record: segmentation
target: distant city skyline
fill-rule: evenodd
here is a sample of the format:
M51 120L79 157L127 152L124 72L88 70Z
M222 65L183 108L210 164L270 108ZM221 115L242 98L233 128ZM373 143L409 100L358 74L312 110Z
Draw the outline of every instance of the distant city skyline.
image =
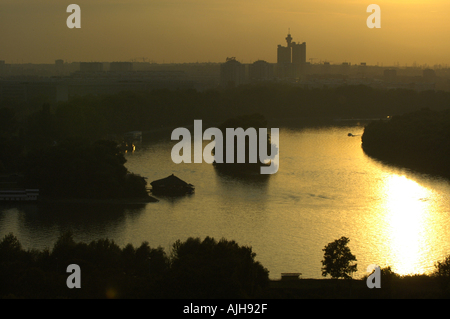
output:
M289 29L294 41L308 44L306 60L313 62L325 61L335 64L346 62L357 64L364 62L369 65L400 66L450 64L450 44L447 33L450 23L447 18L450 8L450 0L419 0L406 2L401 0L383 0L375 2L381 9L381 29L369 29L365 23L369 14L365 11L370 2L365 3L355 0L306 0L302 1L282 0L277 2L265 0L219 0L215 1L199 0L121 0L75 1L81 8L81 29L69 29L66 25L67 14L66 7L73 2L64 3L57 0L42 0L38 3L28 0L2 0L0 15L0 59L8 63L54 63L58 58L68 62L93 61L109 62L118 61L131 61L165 63L225 62L227 57L234 57L241 62L249 64L261 59L271 63L277 63L277 45L285 45L285 38Z

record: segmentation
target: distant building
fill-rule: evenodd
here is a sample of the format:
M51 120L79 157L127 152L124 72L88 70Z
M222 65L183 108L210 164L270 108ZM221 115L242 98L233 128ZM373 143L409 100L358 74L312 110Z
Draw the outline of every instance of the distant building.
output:
M367 74L367 66L365 62L362 62L358 67L358 74L362 77L364 78Z
M350 70L350 64L347 62L345 62L341 64L340 73L344 75L348 75Z
M292 63L291 65L292 55L291 45L292 39L290 32L286 38L287 46L278 45L277 52L277 76L280 78L284 78L291 77L293 76L292 71Z
M277 50L277 76L281 78L286 78L299 77L300 75L305 73L306 63L306 42L300 43L292 42L292 37L289 31L286 38L287 46L278 45Z
M436 80L436 74L434 70L430 69L426 69L424 70L423 71L423 80L426 82L435 82Z
M396 82L397 80L397 71L394 69L385 69L384 71L383 78L385 82Z
M110 71L113 72L128 72L133 71L133 63L131 62L111 62L110 65Z
M57 76L62 76L64 73L64 61L61 59L57 59L59 60L55 60L55 72Z
M267 62L262 60L258 60L249 66L249 77L250 81L263 81L272 80L274 77L274 69L273 64L271 64Z
M99 62L80 62L80 72L102 72L103 70L103 63Z
M6 65L4 60L0 60L0 76L5 74L6 72Z
M0 84L0 100L9 100L13 101L22 102L27 101L28 97L28 94L27 85L28 84L17 81L1 81Z
M279 64L286 63L291 63L292 61L291 46L292 38L290 34L288 34L286 38L287 46L278 45L277 54L277 63L281 63Z
M294 71L294 76L297 77L305 73L306 55L306 43L304 42L300 44L300 43L293 42L292 45L292 63Z
M322 72L325 74L330 74L331 70L331 66L330 62L324 62L322 68Z
M233 57L231 58L227 58L225 63L221 64L220 71L220 85L223 87L234 87L245 83L245 66L239 62Z
M295 64L302 64L306 63L306 43L304 42L300 44L300 43L293 42L292 45L292 63Z

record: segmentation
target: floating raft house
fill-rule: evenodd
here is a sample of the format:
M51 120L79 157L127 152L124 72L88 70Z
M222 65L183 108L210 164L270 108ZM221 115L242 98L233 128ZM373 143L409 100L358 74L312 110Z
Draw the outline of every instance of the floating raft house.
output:
M188 183L184 181L173 174L165 178L151 182L150 184L152 187L152 194L171 195L180 195L189 194L193 193L195 189L193 185Z

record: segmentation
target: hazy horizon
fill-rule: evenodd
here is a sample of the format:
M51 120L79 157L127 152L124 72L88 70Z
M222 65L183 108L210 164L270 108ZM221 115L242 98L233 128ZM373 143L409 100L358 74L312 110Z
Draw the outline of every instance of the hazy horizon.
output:
M53 0L43 0L38 3L30 0L2 0L2 8L0 12L1 42L0 59L10 63L53 63L57 59L68 61L130 61L134 59L165 63L224 62L227 57L235 57L240 62L249 63L262 59L275 64L278 44L285 45L285 38L289 29L294 41L307 43L307 61L327 61L333 64L348 62L355 64L365 62L369 65L391 66L399 62L401 66L449 64L450 44L446 39L446 31L450 25L446 18L450 8L450 2L445 0L388 1L384 0L362 3L356 0L308 0L302 1L284 0L275 2L264 0L227 1L185 0L128 0L99 0L93 3L83 0L68 2ZM381 29L369 29L366 24L367 16L366 7L372 3L378 4L381 9ZM70 3L77 3L81 8L81 29L70 29L65 25L69 14L65 11Z

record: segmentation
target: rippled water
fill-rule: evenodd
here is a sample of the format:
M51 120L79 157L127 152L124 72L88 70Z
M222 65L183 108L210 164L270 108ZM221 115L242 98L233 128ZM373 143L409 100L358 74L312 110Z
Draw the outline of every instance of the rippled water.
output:
M169 154L175 142L167 141L145 144L126 156L129 170L147 177L150 182L173 174L196 186L195 194L177 199L161 198L159 202L136 206L92 205L34 205L0 208L0 237L12 231L26 248L52 247L61 230L73 229L76 240L87 241L108 237L123 247L127 243L139 244L147 240L151 246L162 246L169 252L173 241L193 236L202 238L209 236L237 241L240 245L251 245L261 263L270 270L270 278L279 278L281 272L300 272L305 278L321 278L322 249L328 243L343 236L350 237L349 247L358 260L358 277L364 275L369 265L391 266L394 271L402 274L431 272L434 268L434 263L450 253L450 183L446 180L389 166L365 155L361 148L360 136L348 137L349 131L358 136L364 131L361 126L298 129L280 128L280 148L279 172L266 178L241 179L219 174L210 164L174 164Z

